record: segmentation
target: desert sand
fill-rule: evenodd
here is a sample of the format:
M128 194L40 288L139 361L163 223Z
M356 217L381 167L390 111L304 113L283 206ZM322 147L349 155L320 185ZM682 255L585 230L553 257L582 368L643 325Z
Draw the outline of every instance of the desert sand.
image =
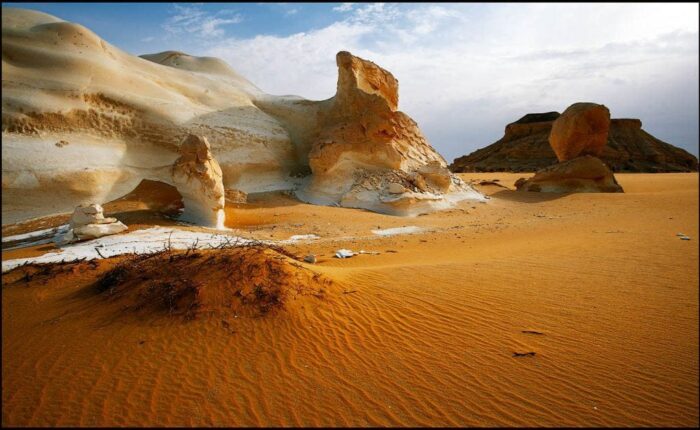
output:
M560 194L514 192L514 181L529 174L475 173L458 175L467 183L498 179L499 185L474 186L490 198L486 203L461 201L452 209L412 218L397 217L356 209L309 205L281 192L251 194L246 204L226 204L228 234L280 242L294 235L315 234L318 238L285 245L283 251L300 256L317 254L316 265L279 257L279 273L292 269L322 280L313 294L298 294L270 313L212 311L190 319L146 307L137 312L124 311L122 298L99 293L96 281L128 256L53 266L45 273L28 266L4 273L2 295L2 425L86 425L365 426L369 425L524 426L698 426L698 174L616 174L626 193ZM193 230L155 212L170 206L168 189L151 186L104 205L106 216L117 216L133 231L158 225ZM65 214L3 227L3 237L63 225L71 214ZM3 261L48 253L55 247L50 243L2 252ZM379 252L345 259L332 258L340 248ZM226 282L214 264L211 283ZM404 234L378 235L405 226Z

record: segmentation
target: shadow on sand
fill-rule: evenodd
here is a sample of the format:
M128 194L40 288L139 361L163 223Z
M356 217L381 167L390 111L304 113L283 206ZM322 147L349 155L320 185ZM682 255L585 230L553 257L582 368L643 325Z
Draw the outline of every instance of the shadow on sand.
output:
M554 200L568 196L571 193L546 193L510 190L503 190L491 194L490 197L494 199L499 199L523 203L540 203Z

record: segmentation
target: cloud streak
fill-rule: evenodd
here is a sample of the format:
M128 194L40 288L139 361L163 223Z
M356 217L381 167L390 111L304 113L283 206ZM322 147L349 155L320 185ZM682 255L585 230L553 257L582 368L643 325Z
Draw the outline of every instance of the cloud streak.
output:
M221 37L225 35L225 30L221 27L242 22L243 16L231 10L221 10L214 14L209 13L203 10L198 6L183 6L176 4L174 6L175 14L166 20L162 27L167 32L173 35L183 34L191 34L203 38Z

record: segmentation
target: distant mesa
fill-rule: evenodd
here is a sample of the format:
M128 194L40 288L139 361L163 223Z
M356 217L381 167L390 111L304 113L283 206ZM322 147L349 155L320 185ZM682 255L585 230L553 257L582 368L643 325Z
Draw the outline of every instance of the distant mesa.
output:
M506 126L504 136L495 143L454 160L450 167L451 172L532 172L551 165L559 161L549 142L549 138L553 123L561 115L556 112L526 114L520 119ZM642 129L642 122L638 119L611 119L606 145L598 157L615 172L687 172L698 171L698 159L687 151L659 140Z
M175 50L135 57L109 44L88 29L39 12L2 7L2 109L3 223L72 210L76 205L110 201L131 192L143 180L173 184L172 165L182 156L180 143L190 134L207 140L211 157L219 166L223 191L210 196L191 194L185 197L185 216L212 226L221 224L202 208L215 201L213 214L231 189L245 194L291 189L303 202L361 208L396 215L415 215L453 206L460 199L483 200L483 196L452 174L442 156L430 145L413 119L398 110L398 81L389 71L344 51L337 53L338 81L335 97L315 102L295 96L275 96L266 94L218 58L192 56Z

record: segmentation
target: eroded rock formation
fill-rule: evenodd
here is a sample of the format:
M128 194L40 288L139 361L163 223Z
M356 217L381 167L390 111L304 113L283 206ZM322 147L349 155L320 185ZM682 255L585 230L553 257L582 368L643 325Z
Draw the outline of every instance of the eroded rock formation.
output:
M565 112L555 120L548 139L560 162L539 170L529 179L521 178L515 184L518 191L548 192L555 193L584 192L624 192L616 181L613 173L596 155L602 153L607 139L611 115L605 106L592 103L577 103L567 108Z
M549 136L554 120L560 116L556 111L542 114L528 114L519 120L506 126L504 135L499 141L465 156L457 158L450 166L452 172L491 172L495 171L532 172L556 163L557 158L549 143ZM611 119L607 142L599 158L615 172L686 172L698 170L698 161L696 157L684 150L659 140L642 129L642 122L638 119Z
M218 228L224 228L225 214L224 210L225 204L225 193L222 178L222 172L218 163L212 156L211 149L206 137L188 135L180 146L180 156L172 166L172 181L182 196L184 205L184 210L180 218L196 224Z
M76 207L70 219L69 223L70 229L55 241L60 245L62 245L81 240L86 240L93 239L108 235L116 234L124 231L129 228L115 218L105 218L102 206L94 203L89 205Z
M617 182L612 171L599 159L590 155L586 155L555 164L540 170L530 179L521 178L514 184L519 191L562 193L579 192L623 192L622 188Z
M328 100L310 101L295 96L268 96L222 61L211 57L195 57L174 51L135 57L107 43L86 28L43 13L13 8L3 8L2 20L2 138L3 222L71 210L78 204L109 201L131 192L143 179L172 183L171 167L179 156L179 143L190 134L206 137L213 157L219 164L224 188L250 193L275 190L295 190L300 198L312 203L345 205L398 214L413 214L412 204L421 212L451 205L454 199L483 197L446 171L438 174L420 169L427 165L445 167L445 160L430 146L414 121L398 109L398 83L391 73L370 62L341 51L336 58L339 71L337 94ZM404 194L388 193L386 179L398 176L407 190Z
M427 141L414 121L398 109L398 82L391 73L370 62L354 56L347 52L339 52L336 58L339 73L336 96L324 104L318 113L318 133L312 137L308 158L312 176L298 194L303 199L314 203L333 204L401 215L412 215L450 206L448 194L480 199L478 194L450 173L444 160ZM405 191L400 194L398 186L390 184L400 184Z

